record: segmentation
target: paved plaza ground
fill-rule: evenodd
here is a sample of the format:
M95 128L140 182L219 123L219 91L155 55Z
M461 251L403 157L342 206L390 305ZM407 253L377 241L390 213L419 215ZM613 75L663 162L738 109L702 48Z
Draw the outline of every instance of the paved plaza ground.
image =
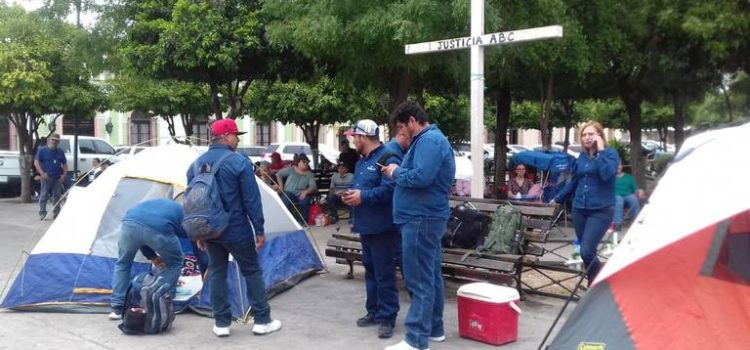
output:
M401 306L394 338L387 340L377 339L377 328L357 328L354 321L364 314L364 296L363 267L355 267L355 279L344 279L348 267L334 263L334 259L326 258L328 271L308 279L271 300L272 316L281 320L284 325L280 332L265 336L253 336L248 325L233 324L232 337L219 339L211 333L212 319L191 313L179 314L170 333L153 336L125 336L116 327L116 322L108 321L105 314L74 314L17 312L4 310L0 311L0 349L206 349L210 348L233 349L382 349L401 340L404 336L403 319L409 304L408 297L401 284ZM39 222L35 204L21 204L17 197L0 200L0 284L5 285L22 251L30 251L49 226L50 222ZM538 348L541 340L564 303L560 299L530 296L522 304L523 314L520 319L518 341L499 348L509 350ZM445 312L446 343L431 344L431 349L493 349L497 347L462 338L458 334L456 302L456 290L464 281L447 281ZM336 229L334 225L321 228L314 226L311 230L319 250L323 253L326 241ZM563 316L563 321L575 306L573 302Z

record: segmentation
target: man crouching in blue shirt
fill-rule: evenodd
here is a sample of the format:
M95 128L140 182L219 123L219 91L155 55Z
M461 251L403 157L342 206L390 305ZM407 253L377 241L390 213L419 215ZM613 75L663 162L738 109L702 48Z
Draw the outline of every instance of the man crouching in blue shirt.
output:
M109 315L109 319L118 320L122 318L122 309L125 301L126 293L131 281L131 268L136 254L140 250L142 254L161 270L160 274L172 288L172 295L175 292L183 263L183 256L178 237L187 237L181 225L184 214L182 206L171 199L154 199L142 202L127 211L120 226L120 235L118 241L118 259L115 265L113 280L113 290L110 302L112 311Z
M355 148L363 157L356 163L354 178L351 188L342 198L345 203L353 208L353 231L360 234L362 244L363 262L365 269L366 301L366 315L356 321L359 327L378 325L378 338L392 338L396 318L399 310L399 301L395 268L401 237L393 223L392 206L394 182L381 174L379 165L400 164L400 156L379 142L379 132L377 124L371 120L365 119L357 122L345 135L354 137Z
M394 222L400 227L402 238L402 259L403 273L406 286L412 294L412 302L405 319L406 336L404 341L385 349L394 350L428 349L428 341L441 342L445 340L443 322L444 288L441 267L442 254L441 239L445 231L449 214L449 193L455 174L455 163L452 148L443 133L434 125L428 124L426 114L419 104L408 101L399 105L391 115L391 122L398 130L411 137L411 145L400 166L392 164L382 168L383 174L396 180L393 205L394 213Z

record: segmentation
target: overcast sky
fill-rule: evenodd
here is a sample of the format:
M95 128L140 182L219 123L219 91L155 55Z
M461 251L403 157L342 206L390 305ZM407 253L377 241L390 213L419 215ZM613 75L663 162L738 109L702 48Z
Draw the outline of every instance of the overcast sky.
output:
M32 11L38 9L44 5L44 0L5 0L4 2L11 4L18 4L25 8L28 11ZM82 12L81 16L81 20L83 27L88 27L92 26L96 20L96 16L94 13L86 12ZM75 24L76 17L74 12L71 12L66 21L72 24Z

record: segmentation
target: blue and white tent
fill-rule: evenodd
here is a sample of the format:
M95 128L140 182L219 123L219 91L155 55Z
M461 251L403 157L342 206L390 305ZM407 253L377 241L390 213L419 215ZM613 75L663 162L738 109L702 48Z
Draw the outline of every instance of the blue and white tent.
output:
M66 203L59 216L31 252L0 307L19 310L78 312L107 311L111 290L111 280L117 255L118 226L127 209L144 200L155 198L178 198L186 186L186 170L202 151L197 148L183 145L166 145L147 149L135 156L111 166L87 187L76 187L69 192ZM324 269L322 259L311 239L309 232L300 226L281 202L277 194L262 182L258 181L262 199L267 240L259 255L267 290L272 295L291 287L304 278ZM210 292L207 284L203 286L200 276L183 276L185 285L202 292L197 294L187 291L187 297L176 306L180 311L189 307L198 311L210 311ZM243 318L250 305L246 296L244 278L240 274L236 264L232 261L228 276L232 298L233 316ZM148 262L139 252L133 269L133 273L151 268ZM184 249L186 258L190 258L190 249ZM177 300L185 292L178 289ZM192 265L193 259L188 259L186 265Z

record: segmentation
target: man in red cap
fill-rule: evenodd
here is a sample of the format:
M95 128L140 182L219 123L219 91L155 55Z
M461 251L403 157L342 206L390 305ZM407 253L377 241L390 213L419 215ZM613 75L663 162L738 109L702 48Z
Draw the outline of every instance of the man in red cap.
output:
M239 131L233 119L220 119L211 124L212 141L208 151L199 157L190 168L187 174L189 184L195 175L193 169L200 169L218 166L214 180L220 192L221 201L230 215L229 225L220 237L212 240L198 241L198 245L207 252L209 257L208 282L211 289L211 301L215 322L213 329L214 334L219 337L229 336L232 317L227 278L228 255L232 255L246 281L248 298L252 301L251 312L254 319L253 333L261 335L277 331L281 328L281 321L271 319L270 311L257 252L265 244L264 227L264 220L260 193L251 163L246 158L235 151L239 143L239 136L245 133Z

